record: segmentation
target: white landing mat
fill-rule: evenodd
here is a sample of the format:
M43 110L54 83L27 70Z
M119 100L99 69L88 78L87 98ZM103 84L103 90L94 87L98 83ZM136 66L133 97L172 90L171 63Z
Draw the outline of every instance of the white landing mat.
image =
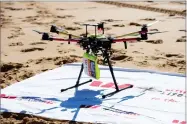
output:
M110 97L103 99L102 100L101 95L114 91L114 84L109 70L107 66L100 66L101 72L101 78L98 80L93 79L93 82L88 83L81 86L61 93L60 90L74 85L78 77L81 65L80 63L75 63L71 64L68 64L58 68L42 73L30 78L14 84L1 90L1 112L9 112L24 113L51 118L58 119L85 122L116 124L186 124L185 119L185 76L178 74L164 73L152 71L144 70L129 69L114 67L114 73L119 86L124 87L132 83L133 88L126 89ZM86 76L83 71L81 82L91 79L87 76Z

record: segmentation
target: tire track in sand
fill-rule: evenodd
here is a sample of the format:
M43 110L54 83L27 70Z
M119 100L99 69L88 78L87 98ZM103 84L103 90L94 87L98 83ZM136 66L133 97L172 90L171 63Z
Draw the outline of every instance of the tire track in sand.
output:
M172 10L161 8L152 7L148 6L138 5L126 3L124 3L113 1L96 1L94 2L100 3L114 5L122 7L126 7L131 8L140 9L150 11L158 12L167 14L171 15L175 15L186 16L186 10L181 11L177 10Z

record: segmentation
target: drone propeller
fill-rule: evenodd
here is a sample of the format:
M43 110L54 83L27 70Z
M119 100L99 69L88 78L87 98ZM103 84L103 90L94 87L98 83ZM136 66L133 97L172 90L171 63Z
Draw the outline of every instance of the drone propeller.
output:
M55 25L51 25L50 32L56 33L59 34L68 35L69 37L70 33L68 31L63 28L60 28ZM76 38L80 38L81 37L71 34L71 36Z
M33 31L38 33L41 34L42 34L42 40L53 40L51 39L52 35L49 35L49 34L45 32L41 32L37 30L33 30Z
M42 32L35 30L32 31L36 32L40 34L44 34L46 32Z
M127 34L119 35L121 36L117 36L114 38L119 38L127 36L136 36L140 35L141 31L136 31L138 32L132 32ZM159 21L157 19L157 21L147 24L145 24L141 27L145 27L146 28L152 26L154 24L158 23ZM148 32L147 34L149 34Z
M113 37L115 38L119 38L127 36L131 36L139 34L139 32L130 32L132 33L124 34L119 36Z
M59 32L68 33L68 31L67 31L62 27L58 27L55 25L51 25L50 32L57 33L58 35Z
M154 24L158 23L160 21L158 20L151 23L147 24L144 24L148 27L152 26Z
M147 27L149 27L153 25L154 24L158 23L160 21L159 20L155 21L151 23L147 24L143 24L142 26L142 30L140 32L137 33L130 36L137 36L141 34L141 32L144 28L145 29L147 30ZM156 34L158 32L147 32L147 34Z

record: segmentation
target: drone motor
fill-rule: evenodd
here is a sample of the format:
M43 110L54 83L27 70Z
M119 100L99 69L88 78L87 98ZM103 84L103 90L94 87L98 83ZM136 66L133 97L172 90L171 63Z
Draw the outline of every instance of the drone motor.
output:
M141 38L141 40L147 40L148 38L147 34L148 30L146 25L143 25L141 29L141 34L140 32Z
M47 33L43 33L42 38L42 40L49 40L49 34Z
M50 32L57 33L58 35L59 31L56 29L58 28L54 25L52 25L50 29Z

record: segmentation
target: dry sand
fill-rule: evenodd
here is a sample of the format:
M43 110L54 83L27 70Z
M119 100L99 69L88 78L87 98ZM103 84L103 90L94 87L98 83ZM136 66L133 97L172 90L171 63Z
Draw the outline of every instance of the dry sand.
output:
M49 31L51 23L63 26L74 34L80 34L84 33L84 27L79 26L78 23L87 22L96 22L105 21L106 34L120 35L120 34L132 32L140 30L141 26L138 25L150 23L155 20L162 20L158 23L149 28L149 30L161 32L153 35L149 35L149 40L144 42L132 43L128 43L128 49L125 51L123 43L116 44L112 45L115 52L111 58L114 65L129 68L153 69L155 70L179 73L185 73L186 66L185 53L185 45L186 41L185 32L186 32L185 25L185 17L180 15L172 15L162 12L155 12L131 8L119 7L115 5L110 5L92 2L24 2L1 2L1 20L0 24L1 28L1 59L2 63L1 74L1 88L4 88L12 84L35 75L36 74L61 66L64 64L74 62L80 62L84 51L76 45L52 41L42 41L40 35L32 31L33 29L50 32ZM28 114L29 118L24 115L8 113L5 113L0 116L3 123L35 123L40 122L41 124L46 123L61 123L63 122L36 118ZM149 6L166 9L169 8L184 12L185 4L181 3L162 3L164 2L154 4L149 2L133 2L130 4L143 5L150 4ZM136 23L136 25L128 25L131 23Z

